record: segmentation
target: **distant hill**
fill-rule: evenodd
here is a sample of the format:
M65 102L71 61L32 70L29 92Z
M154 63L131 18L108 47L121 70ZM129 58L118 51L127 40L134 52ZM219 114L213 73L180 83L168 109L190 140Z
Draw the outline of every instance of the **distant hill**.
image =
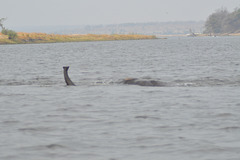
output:
M194 32L197 33L202 33L204 28L204 22L202 21L198 22L192 21L187 21L181 22L163 22L141 23L125 23L121 24L99 25L93 25L71 26L62 26L46 27L48 26L42 27L22 28L14 29L18 31L31 32L43 32L47 33L64 34L135 34L154 35L158 36L163 35L169 35L188 34L190 29Z

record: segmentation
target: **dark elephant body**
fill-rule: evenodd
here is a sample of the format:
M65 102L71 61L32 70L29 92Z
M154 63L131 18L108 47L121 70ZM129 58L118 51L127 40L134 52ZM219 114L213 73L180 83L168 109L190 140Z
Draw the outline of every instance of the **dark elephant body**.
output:
M157 80L151 79L144 79L132 78L128 78L126 79L125 79L121 82L124 84L134 85L147 86L165 86L167 85L163 82Z

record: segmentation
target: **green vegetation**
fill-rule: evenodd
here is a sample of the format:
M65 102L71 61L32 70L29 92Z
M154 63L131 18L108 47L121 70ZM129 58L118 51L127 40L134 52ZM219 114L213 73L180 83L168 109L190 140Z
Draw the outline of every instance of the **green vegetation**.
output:
M2 31L2 35L3 34L8 36L8 39L12 40L11 39L13 40L17 38L17 33L15 31L6 29L3 29Z
M227 34L236 33L240 33L240 10L238 7L236 10L231 13L230 13L225 9L220 9L218 10L214 13L209 16L205 24L205 29L204 33L207 34Z

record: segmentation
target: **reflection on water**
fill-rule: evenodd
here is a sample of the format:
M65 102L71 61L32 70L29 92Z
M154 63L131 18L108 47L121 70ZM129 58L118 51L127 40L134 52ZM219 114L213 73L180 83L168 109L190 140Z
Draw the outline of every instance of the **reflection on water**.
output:
M240 105L240 81L239 62L240 56L239 37L202 37L198 38L172 38L164 40L124 41L45 44L17 45L0 45L1 74L0 81L0 100L1 104L0 111L0 159L12 160L39 159L59 160L72 159L132 159L165 159L204 160L213 159L224 160L228 159L235 160L239 159ZM69 75L76 86L66 86L64 81L62 66L70 65ZM161 84L160 87L132 85L122 83L125 78L136 78L135 81L148 84Z

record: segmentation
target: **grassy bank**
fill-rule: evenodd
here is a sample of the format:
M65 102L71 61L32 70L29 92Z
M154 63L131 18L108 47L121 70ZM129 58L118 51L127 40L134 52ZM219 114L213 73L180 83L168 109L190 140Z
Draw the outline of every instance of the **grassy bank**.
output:
M18 32L17 35L18 35L16 39L8 39L8 36L4 35L0 33L0 44L16 44L35 43L47 43L66 42L72 42L91 41L102 41L121 40L131 40L150 39L156 39L156 37L155 36L143 35L120 35L116 34L112 35L100 35L90 34L82 35L78 34L68 35L48 34L44 33L30 33Z

